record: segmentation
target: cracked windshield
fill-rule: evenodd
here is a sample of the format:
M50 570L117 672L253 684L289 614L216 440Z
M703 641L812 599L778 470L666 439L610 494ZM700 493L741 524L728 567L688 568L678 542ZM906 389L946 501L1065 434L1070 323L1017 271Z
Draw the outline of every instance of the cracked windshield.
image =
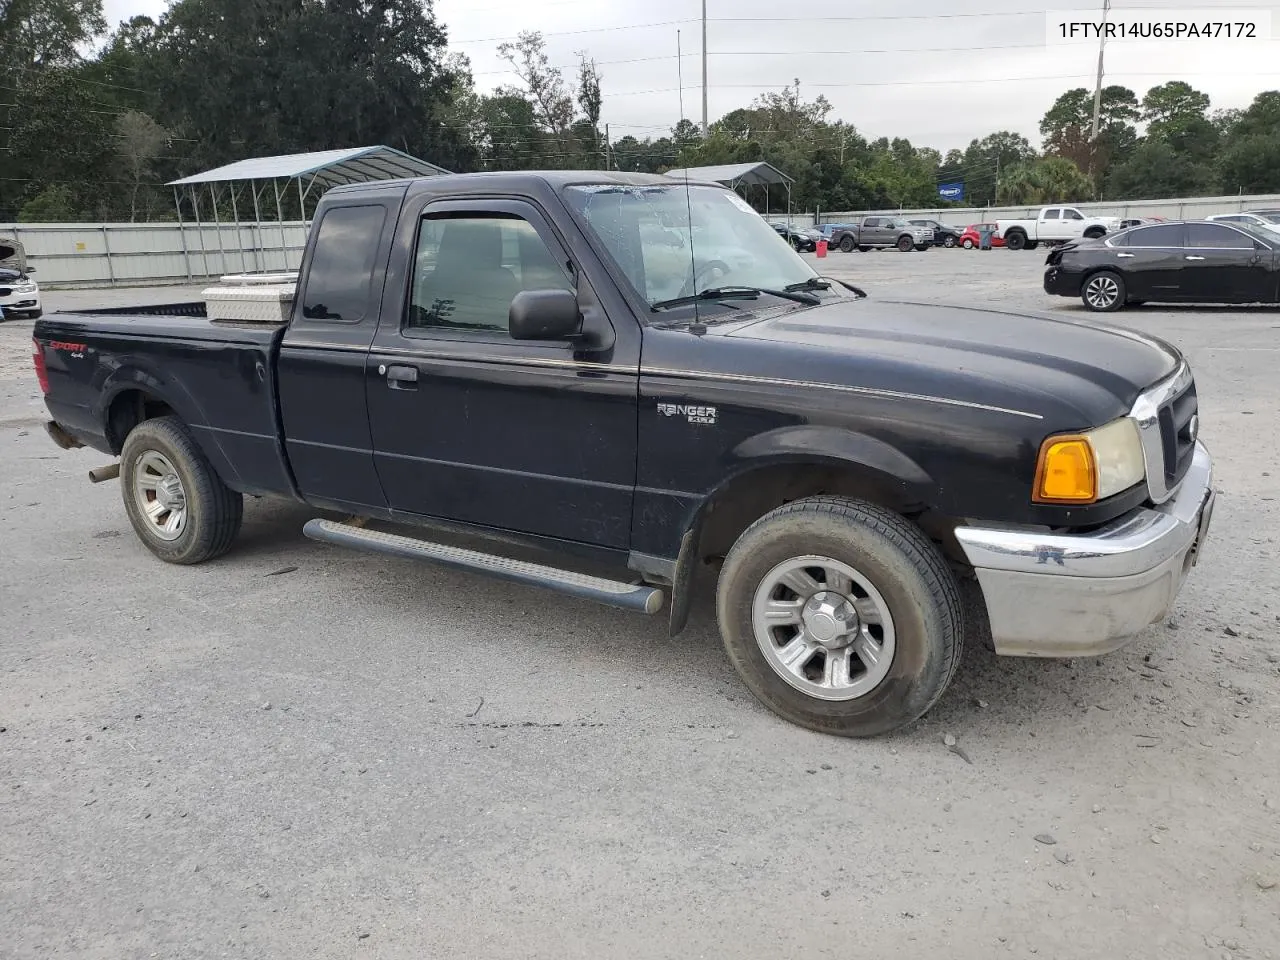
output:
M639 294L652 306L722 288L744 287L779 290L816 278L816 274L745 200L730 190L708 186L627 186L611 185L570 186L565 193L569 204L582 218Z

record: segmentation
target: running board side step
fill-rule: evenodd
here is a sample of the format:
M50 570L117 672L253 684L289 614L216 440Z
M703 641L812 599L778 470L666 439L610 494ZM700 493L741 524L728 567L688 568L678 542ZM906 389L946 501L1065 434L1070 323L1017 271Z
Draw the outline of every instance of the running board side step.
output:
M348 524L316 518L306 522L303 534L312 540L399 557L437 563L447 567L485 574L502 579L549 589L572 596L646 614L656 614L664 604L663 591L644 584L624 583L543 565L440 544L406 536L361 528Z

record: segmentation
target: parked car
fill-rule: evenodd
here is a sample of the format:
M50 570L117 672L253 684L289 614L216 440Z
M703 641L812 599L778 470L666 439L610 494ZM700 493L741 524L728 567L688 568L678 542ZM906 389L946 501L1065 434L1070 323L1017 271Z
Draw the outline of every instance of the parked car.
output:
M1267 227L1273 227L1280 226L1280 211L1251 211L1238 213L1213 215L1205 218L1207 221L1246 224Z
M953 227L931 219L911 219L907 222L913 226L926 227L933 231L932 245L941 247L952 248L958 245L963 232L963 228Z
M1138 226L1103 239L1083 240L1049 252L1043 279L1045 292L1059 296L1080 297L1089 310L1107 312L1149 302L1213 303L1280 303L1280 232L1248 224L1201 221L1172 221L1162 224Z
M1034 219L997 220L998 234L1011 250L1034 249L1041 243L1061 243L1082 237L1095 238L1120 229L1120 217L1087 217L1076 208L1067 206L1042 207Z
M15 319L21 317L38 318L43 314L39 286L30 275L36 269L27 265L24 248L18 240L0 238L0 319Z
M717 620L729 659L748 689L779 716L816 731L849 736L879 735L916 720L936 703L956 672L967 627L959 580L973 581L998 655L1078 658L1106 654L1167 613L1205 538L1215 501L1211 456L1185 425L1198 414L1193 375L1174 345L1100 325L933 304L885 302L817 273L726 187L638 173L566 171L462 174L336 186L322 196L283 315L278 284L265 283L263 301L278 309L274 323L210 320L209 305L256 307L241 287L196 303L51 313L34 325L34 368L59 446L87 446L119 459L90 479L119 479L124 509L138 538L161 562L196 565L233 549L246 495L276 497L348 518L308 520L302 532L321 542L455 567L647 614L667 608L671 633L685 628L696 571L716 571ZM477 657L502 659L501 630L519 629L519 604L495 607L474 591L498 633L476 633ZM431 528L465 534L483 550L435 542ZM724 250L751 250L748 267L736 267ZM668 256L670 231L684 236L683 256ZM430 593L445 587L425 575L411 589Z
M797 251L806 252L812 252L816 250L817 241L824 238L822 232L816 228L800 227L795 227L785 223L771 222L770 226Z
M896 248L904 253L913 250L924 251L930 248L934 234L931 228L912 225L902 218L882 215L866 216L853 224L842 225L833 231L831 242L843 252L850 252L855 249L865 252L880 248Z
M1133 218L1127 218L1120 221L1119 229L1127 229L1131 227L1152 223L1158 223L1167 222L1167 218L1156 216L1151 217Z
M981 238L980 231L984 226L994 231L998 228L994 222L986 224L973 224L965 228L960 237L960 246L965 249L975 249L979 247ZM1006 242L995 232L991 242L993 247L1004 247Z

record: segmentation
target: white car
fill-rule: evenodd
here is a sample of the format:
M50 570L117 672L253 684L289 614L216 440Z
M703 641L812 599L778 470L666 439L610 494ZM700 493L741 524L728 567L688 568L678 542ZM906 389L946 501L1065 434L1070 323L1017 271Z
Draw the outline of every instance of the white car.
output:
M17 242L0 240L0 314L5 320L20 317L37 318L41 316L42 309L38 285L29 275L34 270L26 266L25 253Z
M1267 228L1273 230L1280 226L1280 211L1262 211L1258 212L1246 212L1212 215L1204 218L1209 221L1240 223Z

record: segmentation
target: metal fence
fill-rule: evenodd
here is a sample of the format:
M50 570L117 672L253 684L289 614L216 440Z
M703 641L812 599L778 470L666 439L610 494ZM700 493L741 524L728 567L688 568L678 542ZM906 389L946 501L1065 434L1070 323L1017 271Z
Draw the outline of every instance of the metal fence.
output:
M309 225L301 221L279 222L267 221L225 225L161 223L0 224L0 237L15 237L22 242L42 286L101 286L199 282L228 273L291 270L299 267ZM1265 208L1280 209L1280 194L1072 204L1086 214L1127 217L1158 216L1174 219L1198 219L1209 215ZM870 214L935 219L957 225L1034 216L1039 207L1004 207L978 208L935 208L795 213L789 219L794 226L843 222ZM786 221L786 215L772 214L769 220Z
M132 224L121 223L27 224L0 224L0 237L13 237L21 241L42 286L104 286L198 282L229 273L298 269L306 239L307 223L285 221L201 226L172 223Z
M1210 215L1241 212L1256 209L1280 209L1280 194L1241 196L1062 204L1074 207L1088 216L1149 217L1163 217L1167 219L1201 219ZM928 218L959 225L1006 219L1035 218L1041 207L1046 205L963 208L949 207L910 209L820 212L819 223L838 223L870 215L891 215L910 218Z

